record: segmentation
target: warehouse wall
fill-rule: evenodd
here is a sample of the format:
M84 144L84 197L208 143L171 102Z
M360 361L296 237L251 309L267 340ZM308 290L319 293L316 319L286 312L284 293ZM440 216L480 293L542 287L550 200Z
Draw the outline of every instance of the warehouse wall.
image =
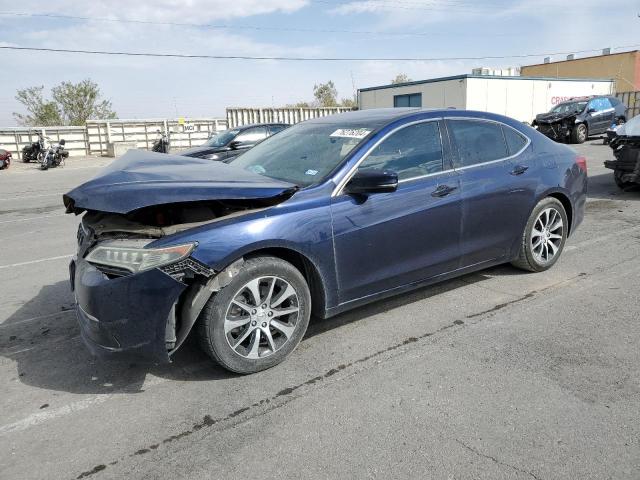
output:
M422 108L445 108L449 107L460 108L465 108L466 100L466 79L453 79L436 82L377 89L375 90L367 90L359 92L359 106L361 109L376 108L390 108L394 106L394 96L403 94L422 93Z
M610 78L615 79L615 91L619 93L640 90L640 51L604 55L540 64L521 67L521 76L530 76L582 78Z
M466 108L472 110L486 111L509 116L523 122L531 122L537 114L549 111L556 104L573 97L604 94L612 94L612 81L584 81L531 79L467 78L467 101Z

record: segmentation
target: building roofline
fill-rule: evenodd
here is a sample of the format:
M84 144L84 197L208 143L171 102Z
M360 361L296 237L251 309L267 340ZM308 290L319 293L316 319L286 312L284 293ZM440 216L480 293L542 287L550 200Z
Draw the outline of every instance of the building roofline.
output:
M596 58L609 57L621 55L631 54L640 52L640 50L635 49L637 50L633 50L621 52L616 52L605 55L601 54L571 59L566 59L554 61L551 61L547 63L541 63L526 65L521 66L521 68L540 66L554 64L572 62L591 59Z
M476 79L491 79L514 80L532 80L555 81L573 81L588 82L593 81L606 82L614 82L614 79L608 78L591 78L557 77L520 76L479 75L469 74L464 74L452 76L444 77L393 84L389 84L358 89L359 92L363 92L377 90L400 87L419 85L453 80Z

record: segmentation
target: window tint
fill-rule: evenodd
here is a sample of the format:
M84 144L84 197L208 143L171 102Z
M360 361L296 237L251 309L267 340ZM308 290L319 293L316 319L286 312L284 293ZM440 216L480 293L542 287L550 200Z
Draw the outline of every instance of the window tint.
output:
M513 129L505 126L502 127L507 144L510 156L517 153L524 147L528 140L522 135L517 132Z
M438 122L432 121L408 126L394 133L375 148L363 162L358 169L377 169L393 171L397 173L400 180L407 179L438 172L443 171L442 149Z
M246 130L242 132L237 136L235 140L240 142L244 144L252 144L257 142L267 137L267 133L265 127L254 127Z
M394 95L394 107L422 107L422 93L414 93L416 94Z
M613 97L609 97L609 100L612 105L612 106L617 107L621 102L617 98Z
M452 138L457 148L458 154L457 167L464 167L476 164L504 158L509 156L500 124L484 121L462 120L450 120L448 123Z

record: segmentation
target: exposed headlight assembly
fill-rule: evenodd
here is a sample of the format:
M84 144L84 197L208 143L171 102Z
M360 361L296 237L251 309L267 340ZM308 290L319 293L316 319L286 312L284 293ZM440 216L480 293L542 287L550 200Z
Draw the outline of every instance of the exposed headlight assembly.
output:
M102 243L92 250L85 258L89 263L125 270L135 273L174 263L188 257L195 247L196 243L191 243L158 248L144 248L152 241L148 240L115 240Z
M210 154L205 157L207 159L213 160L217 160L221 157L219 155L214 153L215 154Z

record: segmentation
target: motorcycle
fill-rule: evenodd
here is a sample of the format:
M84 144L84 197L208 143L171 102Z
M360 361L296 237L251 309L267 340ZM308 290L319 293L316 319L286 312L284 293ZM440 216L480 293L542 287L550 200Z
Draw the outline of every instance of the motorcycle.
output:
M65 140L61 139L58 144L50 144L49 148L46 152L42 157L40 166L41 170L47 170L50 168L58 167L59 166L63 168L65 160L69 156L69 152L64 148L65 144Z
M0 170L6 169L9 168L11 162L12 156L10 152L3 149L0 149Z
M32 161L36 161L40 162L44 153L46 149L45 144L45 138L41 132L38 132L38 141L34 142L30 145L25 146L22 151L22 160L24 163L28 163Z
M160 136L154 142L152 149L153 152L164 153L169 153L170 145L170 136L168 132L157 130L157 134Z

